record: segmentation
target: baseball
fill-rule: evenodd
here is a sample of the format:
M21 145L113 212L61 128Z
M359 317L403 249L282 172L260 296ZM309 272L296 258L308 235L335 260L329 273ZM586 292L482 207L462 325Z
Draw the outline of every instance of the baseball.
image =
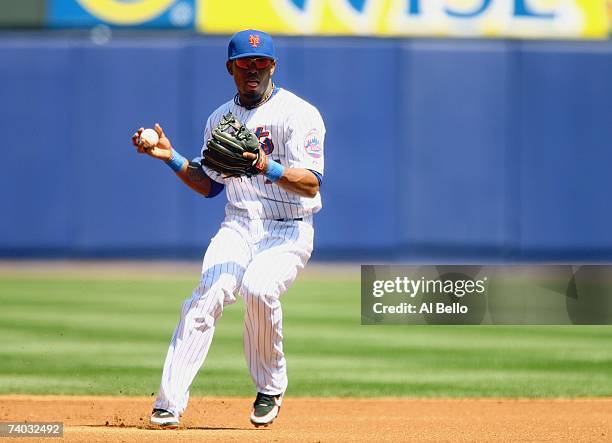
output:
M144 148L148 148L156 146L159 140L159 137L156 131L153 129L148 128L143 130L140 136L140 143Z

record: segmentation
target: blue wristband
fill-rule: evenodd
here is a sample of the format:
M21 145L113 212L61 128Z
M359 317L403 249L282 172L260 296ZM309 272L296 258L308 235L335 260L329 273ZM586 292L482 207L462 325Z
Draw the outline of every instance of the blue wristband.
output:
M171 159L166 161L166 163L173 171L178 172L182 169L185 164L188 163L187 159L173 149L172 150L172 155Z
M284 174L285 168L280 164L269 158L268 162L268 166L266 172L264 173L265 177L269 179L270 181L275 182L279 180Z

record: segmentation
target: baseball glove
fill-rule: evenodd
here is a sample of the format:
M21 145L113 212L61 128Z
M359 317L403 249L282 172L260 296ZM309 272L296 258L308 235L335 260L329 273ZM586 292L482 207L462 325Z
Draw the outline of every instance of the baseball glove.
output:
M238 177L245 176L250 177L261 172L261 163L265 163L265 154L260 148L259 142L256 136L230 112L222 117L217 127L212 130L212 137L206 143L207 148L203 153L202 164L220 173L225 177ZM252 153L258 156L255 160L247 159L242 156L246 152Z

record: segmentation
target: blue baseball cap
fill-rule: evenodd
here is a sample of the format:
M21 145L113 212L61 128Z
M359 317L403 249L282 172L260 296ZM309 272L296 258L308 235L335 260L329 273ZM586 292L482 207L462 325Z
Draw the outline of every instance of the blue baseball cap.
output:
M248 57L263 57L276 59L274 43L271 36L263 31L248 29L235 33L228 44L228 59L231 60Z

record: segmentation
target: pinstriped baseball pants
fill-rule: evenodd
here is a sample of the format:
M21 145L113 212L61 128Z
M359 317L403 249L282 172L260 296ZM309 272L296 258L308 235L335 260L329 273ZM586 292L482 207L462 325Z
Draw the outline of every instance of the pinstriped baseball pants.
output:
M312 216L300 221L253 220L231 214L223 222L219 231L211 241L203 260L201 280L190 298L183 303L179 322L173 334L166 357L159 391L154 407L167 410L178 415L182 414L187 405L190 385L205 359L211 345L216 323L221 316L224 306L235 302L238 292L243 296L245 307L243 340L245 356L250 374L258 392L274 395L283 393L287 386L286 362L282 342L282 313L280 297L293 282L310 257L313 245L313 235Z

